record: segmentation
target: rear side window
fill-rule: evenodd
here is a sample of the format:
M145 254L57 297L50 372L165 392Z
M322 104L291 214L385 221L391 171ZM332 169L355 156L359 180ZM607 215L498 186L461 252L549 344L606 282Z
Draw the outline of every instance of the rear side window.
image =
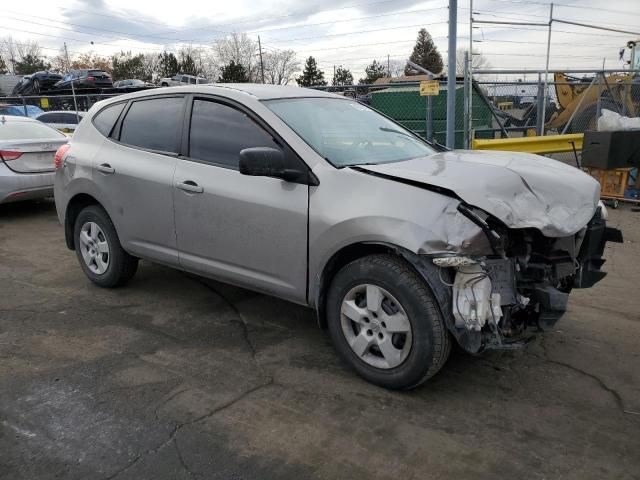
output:
M82 117L74 113L63 113L59 115L62 117L60 123L71 124L77 124L82 118Z
M165 97L133 102L123 121L120 136L120 141L126 144L156 151L178 153L178 140L182 127L182 112L184 99L180 97Z
M106 107L93 117L93 124L100 133L105 136L109 136L126 103L119 103Z
M280 148L269 134L244 113L227 105L205 100L194 100L191 118L191 123L189 139L189 157L195 159L223 166L238 168L240 151L246 148L255 147L265 147Z

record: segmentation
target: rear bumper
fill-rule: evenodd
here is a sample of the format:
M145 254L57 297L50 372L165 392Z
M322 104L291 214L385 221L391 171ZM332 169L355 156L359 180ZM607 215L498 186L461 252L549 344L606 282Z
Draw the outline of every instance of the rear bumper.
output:
M36 199L48 197L53 195L53 185L55 172L37 173L32 174L26 173L17 173L7 168L4 163L0 161L0 203L8 203L18 201Z

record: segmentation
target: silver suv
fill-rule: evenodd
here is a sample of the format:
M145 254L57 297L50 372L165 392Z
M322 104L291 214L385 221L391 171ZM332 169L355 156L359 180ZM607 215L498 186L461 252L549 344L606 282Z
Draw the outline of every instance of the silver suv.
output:
M389 388L412 388L435 374L445 364L453 340L470 353L492 348L516 348L527 343L532 331L551 327L565 311L570 289L589 287L602 278L603 249L606 241L621 241L620 231L606 227L597 181L575 168L540 156L499 152L444 151L366 106L345 97L294 87L228 84L224 86L192 86L134 93L100 102L90 109L68 146L56 154L55 200L69 249L75 249L80 265L89 279L103 287L121 286L131 279L141 258L313 307L321 325L327 326L338 353L365 379Z

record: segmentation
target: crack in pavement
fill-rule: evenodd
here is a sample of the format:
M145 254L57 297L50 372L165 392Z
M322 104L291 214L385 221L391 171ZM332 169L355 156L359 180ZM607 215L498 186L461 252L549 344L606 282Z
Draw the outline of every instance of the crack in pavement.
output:
M179 460L182 466L187 473L192 477L202 477L202 475L193 471L187 464L183 456L179 446L177 438L174 438L173 443Z
M123 467L112 474L104 478L104 480L112 480L128 470L138 463L143 458L160 451L170 444L174 442L177 435L182 428L202 422L227 409L244 399L251 394L259 390L273 385L274 381L272 377L268 377L267 381L251 388L207 413L189 421L177 424L170 433L168 439L156 447L147 450L143 453L136 456L133 460ZM185 464L183 458L179 459L187 471L194 474Z
M624 413L635 413L625 409L624 402L620 394L614 389L610 387L598 376L568 363L557 360L551 358L544 342L544 336L542 336L540 342L544 356L544 360L550 363L562 366L594 380L600 387L611 395L619 409Z
M131 462L104 479L105 480L112 480L127 471L139 462L143 458L160 451L168 445L173 443L183 468L192 476L203 476L190 469L181 453L177 441L177 434L185 427L202 422L231 407L256 391L271 386L276 385L273 376L266 373L263 367L257 360L257 351L250 336L249 327L247 322L238 308L231 300L200 278L192 275L187 276L215 294L224 301L237 317L235 321L241 328L242 334L253 361L266 381L246 390L232 399L207 413L189 421L177 424L170 433L168 439L159 445L136 456ZM154 409L155 418L159 420L158 411L161 407L174 398L190 389L186 388L172 394Z
M256 359L257 350L250 337L248 323L236 305L227 297L214 287L210 285L203 279L199 277L191 275L187 275L187 276L207 289L223 300L234 313L237 317L236 323L240 324L244 339L250 351L252 357L257 366L261 369L263 374L265 374L263 368Z

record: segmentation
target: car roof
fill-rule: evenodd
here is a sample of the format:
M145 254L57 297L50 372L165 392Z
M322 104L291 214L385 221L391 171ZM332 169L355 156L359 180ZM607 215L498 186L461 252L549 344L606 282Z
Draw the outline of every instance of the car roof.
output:
M225 90L232 90L245 93L259 100L287 98L321 97L334 98L343 98L345 97L318 90L293 86L287 86L264 84L240 83L218 83L214 84L195 84L187 86L165 87L146 92L138 92L131 94L129 98L133 98L151 95L157 95L169 91L177 91L225 95Z
M45 114L52 113L58 114L61 113L78 114L81 116L83 116L87 113L83 111L74 112L76 111L66 110L48 110L38 114L36 118L37 118Z

